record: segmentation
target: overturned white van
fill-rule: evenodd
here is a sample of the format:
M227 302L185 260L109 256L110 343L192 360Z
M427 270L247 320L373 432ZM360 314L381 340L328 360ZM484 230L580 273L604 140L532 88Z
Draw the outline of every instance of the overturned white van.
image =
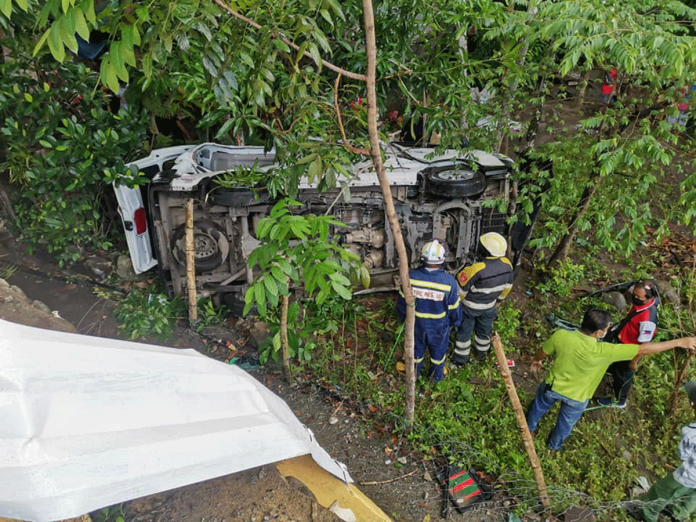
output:
M248 256L258 243L255 237L256 226L274 204L267 192L244 186L224 188L215 183L218 176L239 168L272 168L275 164L275 152L249 146L238 147L208 143L200 145L161 149L132 164L152 180L143 190L124 186L115 187L135 272L141 273L158 265L170 295L184 295L186 291L185 246L185 203L190 197L195 199L194 234L197 287L223 302L236 303L254 277L247 263ZM471 260L481 234L492 231L505 233L507 213L499 211L506 205L484 204L508 200L513 163L507 156L476 151L462 152L451 150L438 153L433 148L415 148L392 143L384 145L385 162L397 211L412 264L417 265L421 247L434 237L449 244L448 266L453 269ZM331 213L347 226L330 231L344 247L358 254L371 271L373 283L392 287L398 261L377 177L369 160L354 165L350 179L345 180L344 187L321 192L314 183L301 180L297 199L305 205L296 212Z

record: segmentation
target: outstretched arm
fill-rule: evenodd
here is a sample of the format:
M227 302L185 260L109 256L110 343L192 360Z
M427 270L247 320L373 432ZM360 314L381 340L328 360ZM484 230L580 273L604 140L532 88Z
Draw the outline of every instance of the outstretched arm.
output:
M640 356L658 353L680 347L692 351L696 351L696 337L686 337L682 338L654 343L647 343L641 344L637 355Z

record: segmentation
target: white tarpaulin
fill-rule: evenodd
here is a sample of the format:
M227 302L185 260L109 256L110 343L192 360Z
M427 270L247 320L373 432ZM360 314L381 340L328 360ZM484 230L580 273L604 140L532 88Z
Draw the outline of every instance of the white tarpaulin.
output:
M31 328L0 320L0 516L37 521L49 521L77 516L112 504L309 453L319 465L342 480L351 481L346 469L325 452L282 400L241 369L208 358L192 350L182 350Z

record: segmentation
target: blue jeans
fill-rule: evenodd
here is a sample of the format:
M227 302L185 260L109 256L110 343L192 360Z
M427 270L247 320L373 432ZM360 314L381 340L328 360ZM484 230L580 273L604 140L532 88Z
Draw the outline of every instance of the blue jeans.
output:
M561 401L560 409L557 422L549 436L547 442L549 448L555 450L559 450L586 408L589 400L581 401L577 401L566 397L551 390L551 387L546 382L542 382L538 389L535 397L528 410L527 417L528 429L533 432L536 430L538 422L557 401Z

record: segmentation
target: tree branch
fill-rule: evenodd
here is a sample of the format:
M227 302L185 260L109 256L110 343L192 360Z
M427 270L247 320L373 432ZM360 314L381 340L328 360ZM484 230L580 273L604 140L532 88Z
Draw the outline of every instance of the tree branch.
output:
M334 84L334 103L338 124L342 138L344 144L349 151L355 154L366 155L370 155L370 149L364 148L356 148L347 139L342 121L341 111L339 105L338 90L341 78L341 74L339 71Z
M366 76L362 74L350 72L339 67L321 58L322 65L333 71L355 80L366 81ZM227 5L221 0L213 0L216 4L236 18L257 29L262 29L262 26L237 12ZM297 51L300 50L299 46L280 34L277 34L276 37L281 39L286 44ZM304 55L314 61L314 59L308 51L304 51Z

